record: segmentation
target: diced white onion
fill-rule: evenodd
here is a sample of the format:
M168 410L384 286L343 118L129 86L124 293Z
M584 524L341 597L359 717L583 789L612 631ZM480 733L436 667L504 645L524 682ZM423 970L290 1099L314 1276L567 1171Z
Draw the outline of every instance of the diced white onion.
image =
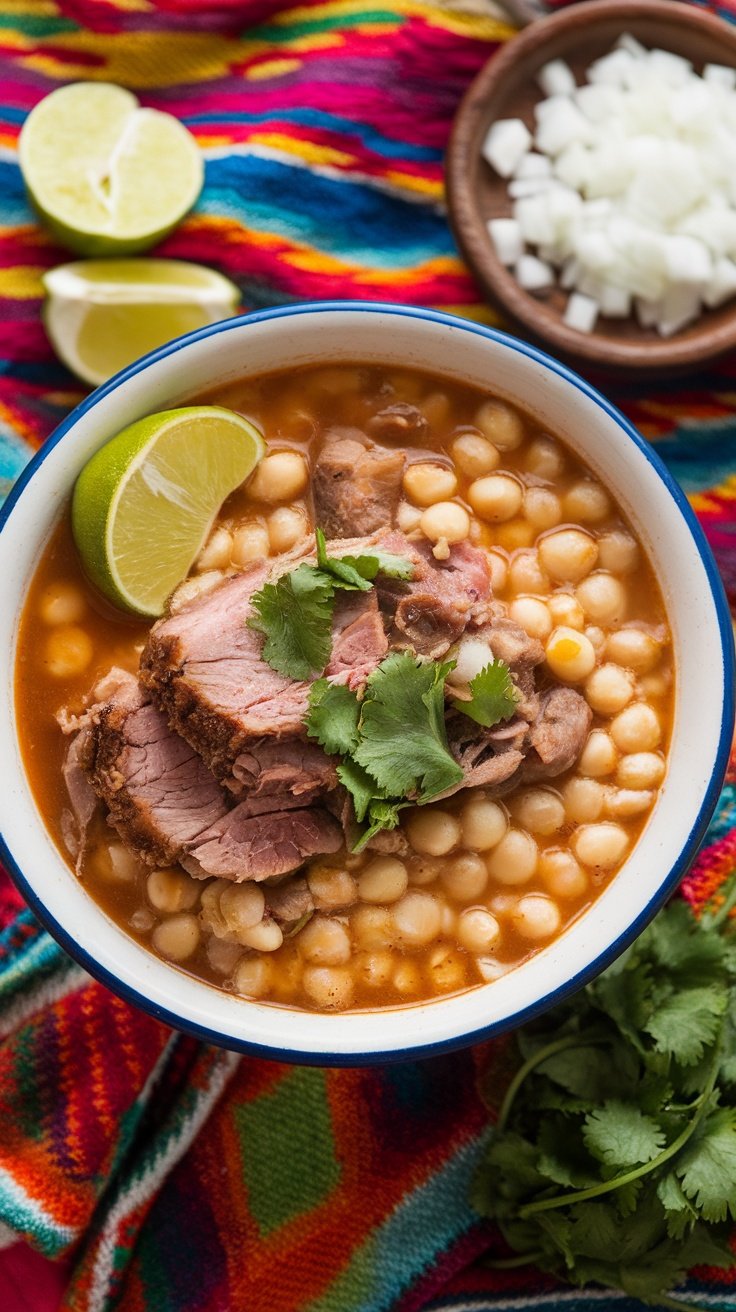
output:
M533 178L548 178L552 176L552 166L550 161L546 156L530 151L521 158L514 172L515 179L522 180Z
M554 284L554 273L551 265L530 254L526 254L521 257L516 266L516 277L521 287L529 291L539 291Z
M498 258L503 265L512 266L517 263L523 252L524 244L519 223L516 219L506 218L492 219L488 224L488 230Z
M736 89L736 69L725 66L714 64L705 64L703 71L703 77L706 82L730 90Z
M547 96L560 95L569 95L577 88L574 76L568 64L560 58L549 62L542 67L537 76L537 81L541 89Z
M510 177L517 165L532 143L531 134L522 119L497 120L490 129L482 146L482 154L501 177Z
M574 293L569 297L563 318L566 325L582 333L591 333L596 323L599 310L598 304L594 299L579 293Z

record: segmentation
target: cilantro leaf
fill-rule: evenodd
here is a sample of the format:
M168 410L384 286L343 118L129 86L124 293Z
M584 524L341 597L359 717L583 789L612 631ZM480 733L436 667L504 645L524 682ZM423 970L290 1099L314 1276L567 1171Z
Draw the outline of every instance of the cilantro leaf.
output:
M353 758L374 778L384 796L428 800L462 780L464 772L449 752L444 721L444 684L452 664L419 661L405 652L394 652L369 676L361 719L361 738Z
M350 756L346 756L337 768L337 774L340 781L352 797L356 820L360 823L364 821L370 805L376 794L376 783L358 763Z
M248 626L264 635L263 659L277 672L296 680L305 680L324 669L329 659L332 642L332 621L334 590L331 580L313 566L303 563L295 570L280 577L275 583L267 584L251 598L254 614L248 621Z
M656 1048L661 1052L669 1054L685 1066L697 1063L703 1055L704 1050L713 1040L720 1027L720 1019L728 1004L728 995L720 986L712 985L704 987L685 988L673 993L663 1001L644 1026L645 1031L654 1039Z
M723 1107L709 1115L676 1160L675 1170L686 1196L693 1201L706 1220L713 1222L724 1221L727 1217L736 1218L736 1109Z
M360 714L360 703L355 693L346 686L332 683L325 677L312 683L309 693L309 711L305 723L308 736L317 740L329 755L348 755L354 750L358 740L358 725Z
M319 568L333 577L335 586L349 590L369 591L373 581L379 573L395 578L407 579L412 577L413 567L410 561L379 549L373 552L356 556L331 557L327 555L327 544L323 531L317 527L315 534L317 545L317 559Z
M490 727L501 721L510 719L515 713L519 697L511 678L511 672L509 666L501 660L494 660L488 664L470 681L469 688L472 695L470 700L453 699L452 704L454 708L484 727Z
M585 1117L583 1139L589 1151L605 1165L615 1167L628 1167L648 1162L657 1156L664 1146L665 1138L663 1131L656 1121L642 1112L635 1104L611 1099Z

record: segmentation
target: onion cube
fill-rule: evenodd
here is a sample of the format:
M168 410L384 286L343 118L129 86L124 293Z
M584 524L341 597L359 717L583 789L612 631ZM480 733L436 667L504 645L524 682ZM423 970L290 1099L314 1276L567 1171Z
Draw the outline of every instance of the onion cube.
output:
M736 69L721 65L711 63L704 66L702 76L707 83L729 90L736 90Z
M518 220L524 240L535 245L553 242L555 238L555 230L549 206L549 198L543 194L518 200L514 206L514 217Z
M548 108L539 120L535 136L536 145L542 153L555 156L572 143L576 141L584 142L589 139L590 130L589 125L581 112L568 97L556 96L546 102Z
M613 262L615 255L613 245L603 230L594 230L588 232L584 232L578 237L575 247L575 252L582 265L587 269L599 272L604 271L610 267Z
M533 152L529 152L522 157L514 172L514 178L520 180L535 178L548 178L552 176L552 167L551 162L546 156Z
M634 302L636 315L638 321L641 327L646 328L652 328L656 326L662 311L661 301L657 300L650 300L640 297L636 297Z
M610 283L605 283L602 288L600 296L600 312L604 317L613 318L625 318L629 316L631 308L631 294L627 289L616 286Z
M716 261L710 282L703 295L703 302L710 308L716 308L736 294L736 263L725 257Z
M564 60L556 59L549 62L542 67L537 75L537 82L546 96L563 95L568 95L576 90L576 80L569 66Z
M582 268L578 259L574 257L569 257L563 264L559 279L560 285L563 289L568 290L576 286L578 281L582 274Z
M597 319L599 308L598 304L594 299L576 292L569 297L563 318L564 323L569 327L579 332L588 334L592 332Z
M624 102L624 97L622 92L619 88L603 84L581 86L576 92L574 98L575 103L588 121L593 124L605 124L609 126L622 113Z
M545 177L533 177L531 178L513 178L508 185L508 194L513 199L519 199L538 194L549 189L552 184L552 179Z
M662 299L657 327L661 336L668 337L685 327L699 316L701 301L699 290L692 286L675 285L668 288Z
M499 261L506 266L512 266L517 263L523 252L524 244L519 224L514 218L499 218L491 220L488 224L488 231L494 246Z
M702 242L693 237L679 235L665 238L665 269L670 281L687 284L702 285L708 283L712 274L712 257Z
M554 282L554 274L550 265L531 254L524 254L518 261L515 272L517 280L522 288L528 291L538 291L550 287Z
M566 185L580 192L585 190L590 179L592 161L591 152L580 141L575 141L565 148L556 159L554 170L555 176Z
M647 60L649 71L653 73L669 86L675 87L684 85L694 72L692 62L672 52L659 49L653 49L648 52Z
M618 39L616 43L617 48L621 48L631 55L634 59L640 59L645 57L647 53L646 47L629 33L623 33Z
M519 162L529 149L532 143L531 134L522 119L497 120L491 127L482 146L482 154L501 177L510 177Z
M588 82L594 85L600 84L623 88L629 85L629 81L633 71L634 58L628 51L622 48L618 48L597 60L588 68L587 73Z

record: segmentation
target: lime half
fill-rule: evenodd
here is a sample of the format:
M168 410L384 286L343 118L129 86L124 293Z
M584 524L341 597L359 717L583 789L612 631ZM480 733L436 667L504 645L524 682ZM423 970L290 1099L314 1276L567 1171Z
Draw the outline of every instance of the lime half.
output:
M34 204L61 243L83 254L127 254L144 250L165 236L195 203L203 185L203 159L194 138L176 118L163 112L141 107L134 94L114 84L81 82L56 89L37 104L24 123L19 142L19 162L25 183Z
M234 315L241 299L238 287L220 274L197 264L174 260L154 259L84 260L59 266L42 276L46 297L43 311L44 323L56 354L72 371L89 384L97 386L138 357L181 334Z
M227 496L243 482L263 455L264 443L257 429L245 419L221 406L195 406L158 413L137 421L110 440L86 464L75 485L72 506L73 533L87 573L100 590L116 605L138 614L153 617L160 615L171 592L185 577L208 536L214 517Z

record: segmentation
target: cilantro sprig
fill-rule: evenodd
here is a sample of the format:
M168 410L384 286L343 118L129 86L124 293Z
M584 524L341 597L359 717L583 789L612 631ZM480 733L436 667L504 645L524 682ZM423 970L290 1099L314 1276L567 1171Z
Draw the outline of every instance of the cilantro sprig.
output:
M301 682L323 671L329 660L332 643L332 623L336 591L369 591L379 573L391 578L410 579L413 569L411 562L379 549L365 554L335 558L328 556L325 535L318 527L315 533L317 548L317 565L303 563L274 582L266 584L250 599L254 613L247 622L249 627L264 635L263 658L278 673Z
M407 652L392 652L369 676L362 699L345 687L331 684L324 678L312 684L306 728L309 736L319 742L328 753L342 756L337 775L352 797L357 822L366 825L354 850L358 850L380 829L392 829L398 824L400 811L409 804L423 804L463 779L463 771L449 751L444 720L445 682L453 664L418 660Z
M453 699L452 706L484 727L490 727L498 723L509 719L515 714L519 698L518 691L513 683L509 666L501 660L492 660L469 682L470 700Z
M581 1287L592 1282L619 1289L650 1304L683 1309L689 1305L670 1294L692 1265L733 1266L728 1221L736 1220L736 954L728 936L717 931L736 898L735 892L718 916L696 920L683 902L672 903L610 969L541 1021L522 1027L516 1037L520 1065L504 1097L474 1189L475 1208L495 1220L515 1256L490 1263L499 1266L534 1264Z

